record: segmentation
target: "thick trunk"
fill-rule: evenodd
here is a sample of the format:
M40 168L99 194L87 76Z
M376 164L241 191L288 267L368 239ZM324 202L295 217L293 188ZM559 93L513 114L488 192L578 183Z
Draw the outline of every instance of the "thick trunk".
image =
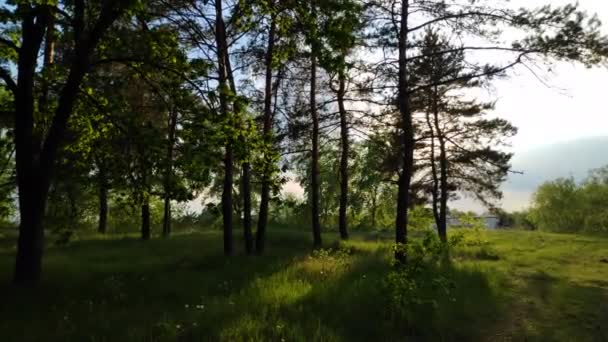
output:
M320 184L319 153L319 119L316 104L316 67L317 69L316 50L315 43L313 43L311 58L310 95L310 108L312 121L313 125L312 129L311 174L311 193L312 223L313 243L315 247L320 247L322 244L319 203L320 199ZM315 12L313 4L313 13Z
M98 229L98 233L105 234L107 231L107 227L108 205L108 184L106 176L104 171L100 167L99 176L98 174L99 180L99 194L99 206Z
M348 183L349 179L348 168L349 140L349 134L347 116L344 103L345 89L345 76L340 73L339 80L339 87L337 95L340 116L341 140L340 180L340 192L339 215L339 228L341 239L348 239L347 213L348 201Z
M38 10L34 11L29 8L30 5L20 4L17 10L24 14L21 30L22 38L19 50L17 73L17 85L15 91L15 135L17 179L21 220L18 240L14 282L22 284L33 284L38 282L40 278L43 241L43 227L42 222L57 150L67 128L67 123L75 103L80 85L88 69L90 57L97 44L109 27L124 10L124 6L107 6L103 8L97 21L86 39L78 40L75 45L72 59L70 63L69 74L61 91L48 133L44 142L34 136L34 81L38 54L46 31L51 25L53 11L50 6L36 5ZM74 18L76 22L83 18Z
M271 148L272 144L272 89L273 67L272 63L274 54L275 34L276 26L275 17L273 14L271 19L265 65L265 84L264 105L263 134L266 148ZM271 171L270 173L272 159L266 153L264 169L262 176L261 196L256 237L256 250L258 254L263 254L265 247L265 235L267 226L270 196L270 183Z
M44 233L42 224L50 182L50 175L48 171L40 172L40 148L39 139L35 139L33 131L34 123L34 81L38 55L44 34L45 24L36 22L33 13L24 9L27 13L22 23L22 42L19 52L17 87L15 91L15 134L17 179L19 199L20 223L14 277L14 283L25 285L33 285L39 282L41 274L41 267Z
M149 200L145 199L141 206L141 236L142 240L149 240L150 238L151 233L150 220L150 213Z
M41 267L44 243L44 232L42 223L44 214L47 194L37 193L33 186L31 187L20 187L20 211L21 219L19 229L19 235L14 277L14 282L23 285L33 285L39 282L41 274ZM32 178L32 186L35 182Z
M232 197L233 179L233 165L234 161L233 154L232 138L228 136L228 140L225 147L224 164L224 178L222 198L223 229L224 247L224 251L225 255L231 255L233 252L233 230L232 207L233 201ZM218 69L218 74L220 97L220 108L222 115L227 119L229 115L227 97L228 86L227 83L227 68L228 52L225 29L223 18L222 0L215 0L216 20L215 35L217 47Z
M395 226L395 240L397 244L407 244L407 238L408 214L410 194L409 193L412 175L413 159L414 137L409 97L409 90L407 64L408 34L409 0L402 0L400 31L399 36L399 55L398 100L400 116L400 149L402 160L402 169L399 175L398 184L398 199ZM395 255L396 259L401 262L406 262L406 257L405 251L401 248L397 248Z

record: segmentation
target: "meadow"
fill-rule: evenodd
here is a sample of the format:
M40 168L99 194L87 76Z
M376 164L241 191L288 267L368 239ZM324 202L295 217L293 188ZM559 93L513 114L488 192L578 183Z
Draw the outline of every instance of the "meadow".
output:
M0 242L0 339L4 341L379 341L608 341L608 237L517 231L488 231L474 238L482 242L458 244L451 252L451 262L427 268L419 276L420 282L408 288L404 306L396 305L388 276L393 271L390 233L357 232L348 242L338 242L331 231L324 234L326 249L312 252L309 232L274 228L269 233L268 253L263 256L247 256L239 251L235 257L223 257L220 231L184 232L167 239L158 238L145 242L128 235L80 237L64 246L51 246L45 251L43 281L34 291L10 286L14 257L14 233L2 230Z

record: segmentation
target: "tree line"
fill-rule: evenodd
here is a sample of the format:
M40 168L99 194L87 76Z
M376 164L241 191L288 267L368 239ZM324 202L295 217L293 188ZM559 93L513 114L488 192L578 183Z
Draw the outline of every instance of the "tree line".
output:
M83 199L96 197L98 232L107 232L111 203L123 203L139 208L142 240L151 238L151 212L162 206L162 235L172 234L172 204L204 197L220 203L225 255L234 254L234 226L241 225L245 252L264 254L268 222L279 201L286 170L296 173L304 187L314 246L322 246L323 217L335 209L340 237L347 240L353 219L365 211L371 226L376 225L381 215L392 222L396 244L406 244L412 208L423 203L431 206L441 239L446 240L448 200L467 192L490 206L500 195L499 185L510 171L510 155L502 148L517 131L508 121L490 116L494 103L476 96L496 78L507 77L510 70L565 60L593 66L602 62L608 52L608 40L601 32L600 20L574 5L516 9L492 1L384 0L206 0L196 1L174 0L11 0L0 6L1 152L4 212L9 214L12 200L17 198L19 225L14 281L20 284L36 284L40 278L46 226L59 219L74 223L81 215ZM399 248L395 258L406 263L406 254Z

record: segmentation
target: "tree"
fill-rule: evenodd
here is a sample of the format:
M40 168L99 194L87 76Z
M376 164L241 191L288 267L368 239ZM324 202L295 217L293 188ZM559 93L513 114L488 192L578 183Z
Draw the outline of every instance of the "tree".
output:
M92 55L110 26L136 2L107 0L100 3L77 1L63 9L60 13L71 13L71 20L62 20L64 35L71 34L72 46L65 68L67 77L59 90L55 108L50 116L51 124L46 132L37 131L35 93L38 56L45 39L54 35L45 35L58 10L50 3L39 3L19 2L13 8L4 6L4 24L17 23L20 27L12 26L21 35L20 44L5 36L1 40L2 48L12 50L17 73L17 81L13 80L9 70L2 68L0 74L7 87L14 94L16 164L20 214L21 218L14 279L16 283L32 285L40 280L43 243L43 218L57 151L66 131L67 123L77 98L79 87L89 70Z
M467 71L463 52L452 45L436 31L429 29L425 33L420 44L422 57L412 63L411 76L414 82L435 85L419 91L412 100L415 110L424 112L426 130L422 130L423 139L427 141L428 146L431 202L439 236L443 242L447 241L447 220L448 200L456 196L458 192L471 194L487 206L491 206L492 199L501 197L500 185L505 181L510 168L509 162L512 155L501 150L508 145L508 139L516 134L517 130L507 121L500 119L485 119L484 114L493 107L493 103L483 103L468 99L463 95L465 91L483 86L489 80L475 76L473 71ZM452 49L453 53L438 53ZM447 83L446 79L455 81Z
M397 244L407 243L407 214L412 195L412 178L415 172L414 155L416 144L411 98L413 94L425 88L433 87L437 84L416 84L411 81L411 62L423 56L413 39L417 33L432 25L440 27L458 37L473 42L480 40L486 42L483 46L465 45L456 49L467 52L492 51L503 53L514 60L499 67L487 69L482 64L475 67L475 75L479 77L502 73L529 60L568 60L579 61L586 65L597 63L607 55L608 40L600 32L597 18L590 17L574 5L559 7L544 6L534 10L502 8L497 9L495 2L483 1L446 3L441 1L415 1L370 1L370 21L376 29L369 36L371 40L370 45L384 50L386 58L377 63L372 75L379 75L369 81L366 89L378 92L386 98L386 106L396 107L398 114L391 124L398 128L400 139L400 166L395 227L395 240ZM501 32L495 28L500 26L520 31L525 38L506 45L498 43ZM398 260L405 261L405 255L399 251L396 256ZM446 49L439 54L453 52ZM454 80L445 80L441 83L450 83Z
M337 97L338 110L340 119L340 144L341 148L340 167L340 194L339 227L341 239L348 239L348 229L347 216L349 185L349 128L350 122L346 108L347 77L352 66L347 59L357 44L356 35L362 27L361 17L363 10L362 5L349 0L327 1L324 7L331 14L324 23L323 30L326 42L321 64L328 73L335 75L338 84L337 88L332 87Z

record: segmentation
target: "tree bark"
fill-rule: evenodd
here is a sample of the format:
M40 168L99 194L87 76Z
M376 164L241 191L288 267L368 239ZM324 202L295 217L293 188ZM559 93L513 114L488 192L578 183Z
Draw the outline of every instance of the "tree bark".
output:
M254 246L253 242L252 228L251 205L251 189L250 185L251 175L250 164L246 162L243 166L243 188L242 186L243 194L243 211L244 209L243 218L243 228L245 244L245 249L247 254L252 254Z
M430 117L430 113L431 112L427 111L426 116L427 125L429 129L431 142L430 156L431 170L432 179L433 183L431 195L433 216L435 221L438 232L440 231L440 216L438 204L439 192L439 177L437 173L437 169L435 153L435 129Z
M348 171L349 147L349 131L347 115L344 102L345 90L345 75L340 72L339 79L339 88L337 93L337 97L340 116L341 151L340 170L340 192L339 215L339 228L341 239L345 240L349 238L348 231L347 218L348 196L348 187L349 175Z
M448 167L446 150L445 137L439 122L439 115L438 96L439 96L436 85L434 88L434 101L433 105L434 123L435 128L439 142L440 154L439 158L440 164L440 177L439 182L440 186L439 193L439 209L438 234L442 242L447 242L447 203L449 194L448 193L448 179L447 169Z
M371 206L372 204L371 211L371 228L374 229L376 228L376 223L377 203L377 191L375 187L373 187L372 194L372 201Z
M150 212L149 201L147 197L142 204L141 207L141 236L142 240L149 240L151 235L150 218Z
M172 221L171 206L171 200L169 196L165 195L164 201L163 222L163 237L169 237L171 233L172 228L172 224L171 219Z
M317 51L316 42L313 41L311 49L311 64L310 87L310 106L311 116L313 127L312 125L311 178L312 223L313 243L314 247L317 248L322 246L321 228L320 219L319 203L320 199L320 184L319 153L319 119L316 104L316 87ZM316 13L316 9L314 4L312 4L313 17Z
M409 88L407 64L408 36L409 0L402 0L400 31L399 34L399 55L398 100L400 116L400 146L402 161L402 169L399 175L398 184L398 198L396 218L396 225L395 240L397 244L407 244L408 215L411 179L413 171L413 160L414 136L411 111L409 97ZM398 248L395 253L396 260L403 263L406 262L406 255L404 249Z
M15 89L15 134L17 181L19 198L20 222L14 278L16 284L32 285L38 283L41 275L41 264L44 232L42 222L57 151L67 128L67 123L73 109L80 85L88 70L90 57L102 37L110 26L123 12L125 8L124 3L110 1L102 7L98 20L92 25L86 39L75 39L74 50L71 58L68 76L60 93L57 105L44 143L34 136L34 83L38 55L44 35L51 19L53 11L52 6L36 5L35 11L30 5L22 4L18 5L18 9L24 16L22 20L22 38L19 50L17 71L19 75ZM79 23L84 19L76 13L74 21Z
M48 114L49 88L49 80L48 73L54 63L55 49L55 15L53 11L51 11L47 25L45 42L42 77L41 80L41 94L38 107L41 113Z
M265 64L265 87L264 102L263 135L266 146L266 148L271 148L272 144L272 90L273 68L272 62L274 57L274 51L276 24L275 14L271 18ZM258 254L263 254L265 247L265 238L267 226L270 196L270 171L272 159L268 157L268 153L264 155L265 161L264 170L262 175L261 196L256 237L256 250Z
M177 124L177 111L172 110L170 114L168 129L167 163L167 167L165 175L164 186L164 204L163 227L163 236L168 237L171 233L171 193L172 191L171 186L173 175L173 163L175 144L175 139Z
M109 188L107 178L105 172L102 165L98 165L99 168L98 181L99 211L98 222L98 233L103 234L107 233L108 200L108 192Z
M47 25L43 17L38 19L26 5L19 5L20 9L26 13L22 23L22 42L19 52L17 86L15 90L15 129L16 163L20 218L19 233L15 265L14 282L23 285L33 285L39 282L41 274L41 264L43 249L44 232L42 224L51 177L47 171L40 173L40 150L39 139L35 139L34 132L34 83L37 58Z
M233 167L234 159L233 154L232 137L229 137L225 147L224 164L224 179L222 197L223 229L224 247L224 255L233 255L233 230L232 207L233 198L232 194L233 182ZM225 118L229 118L229 113L227 101L227 93L228 89L227 82L227 51L228 51L226 39L225 25L223 19L222 0L215 0L215 7L216 12L215 35L217 47L218 69L218 77L220 92L220 110Z

